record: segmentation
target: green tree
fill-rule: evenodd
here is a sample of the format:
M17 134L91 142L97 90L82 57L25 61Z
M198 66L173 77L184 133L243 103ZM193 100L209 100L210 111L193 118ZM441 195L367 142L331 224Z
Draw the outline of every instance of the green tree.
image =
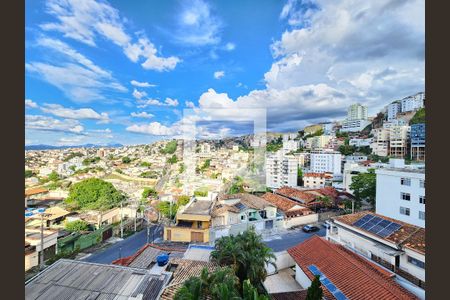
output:
M168 142L165 146L160 152L163 154L174 154L177 148L177 141L175 140Z
M74 220L76 221L67 222L64 227L66 231L73 232L87 231L89 229L89 225L86 221L82 220Z
M147 162L143 161L145 162L141 162L140 166L143 167L151 167L151 163Z
M269 297L265 295L260 295L255 287L253 287L249 280L245 280L243 284L243 292L242 299L245 300L269 300Z
M310 287L308 287L307 292L306 300L322 300L323 296L323 291L321 287L321 283L318 275L317 274L312 282Z
M364 200L373 205L375 205L376 191L376 175L374 169L369 169L367 173L361 173L357 175L352 177L352 181L350 185L350 189L352 190L355 197L360 202Z
M212 259L222 266L231 266L242 285L244 281L248 279L253 286L261 287L261 285L267 276L266 265L271 264L276 268L275 262L275 257L271 249L263 243L261 235L257 235L253 226L244 232L237 235L224 236L218 239L215 244L215 250L212 251L211 255Z
M181 207L181 205L185 205L190 201L190 197L186 195L182 195L178 197L177 202Z
M70 209L91 210L106 210L118 206L126 197L120 192L110 183L98 178L90 178L74 184L70 187L69 196L64 200Z
M158 196L158 192L152 187L145 187L142 193L142 197L146 199L150 197L155 198Z
M179 207L180 206L176 203L171 204L171 202L167 201L161 201L157 206L158 211L165 217L171 220L173 220L175 217Z
M181 163L179 169L179 173L182 174L186 169L186 167L184 163Z
M242 178L238 176L236 176L233 180L233 182L230 188L229 189L228 193L231 194L241 193L244 192L244 182Z
M177 156L174 154L166 161L171 164L175 164L178 160Z
M71 165L70 167L69 165L69 169L73 171L74 173L76 169L76 166L75 165Z
M87 158L82 161L82 164L85 166L87 166L93 163L98 163L96 162L100 161L100 157L95 157L93 158Z
M338 150L341 154L345 156L350 155L352 155L356 150L357 149L353 146L347 145L342 145L340 146L339 146Z
M58 181L60 178L59 174L55 171L53 171L48 175L48 179L51 181Z
M32 170L25 170L25 178L33 177L35 175Z
M131 160L128 156L126 156L122 158L122 163L127 164L128 164L132 161Z
M410 121L409 124L410 125L422 123L424 123L426 122L425 113L425 108L420 108L414 115Z

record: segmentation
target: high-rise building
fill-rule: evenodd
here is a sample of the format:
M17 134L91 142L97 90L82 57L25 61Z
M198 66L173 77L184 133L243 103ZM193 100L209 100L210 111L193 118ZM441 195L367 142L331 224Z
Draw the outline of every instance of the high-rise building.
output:
M405 112L414 111L420 108L424 107L424 103L425 95L423 92L421 92L414 95L406 97L401 100L401 112Z
M394 125L396 126L392 126L388 129L389 131L389 155L392 157L404 158L408 153L409 147L408 143L409 145L410 126L400 126Z
M370 146L371 150L372 148L372 153L379 156L388 156L389 154L389 140L390 142L389 136L390 132L388 128L377 128L372 130L373 138L373 140Z
M298 158L292 155L284 155L282 151L278 151L268 155L266 159L266 183L267 187L274 188L279 188L283 186L288 186L293 187L297 186L298 170Z
M397 115L397 114L401 112L401 101L398 101L398 100L389 104L387 108L387 116L388 114L387 120L390 121L395 119Z
M332 151L322 151L318 152L312 152L310 156L310 171L317 173L331 173L335 176L338 175L338 176L342 174L341 167L342 157L341 153Z
M348 121L359 120L367 120L368 116L367 109L367 107L362 105L358 103L357 103L349 106L347 115L347 119Z
M411 130L410 134L411 142L411 159L414 160L421 161L425 161L425 141L426 137L425 128L425 123L418 123L420 124L415 124L411 125Z
M381 168L376 170L376 213L382 215L421 227L425 227L425 172L424 165L421 167L408 167L404 165L404 159L390 159L390 167L386 168Z

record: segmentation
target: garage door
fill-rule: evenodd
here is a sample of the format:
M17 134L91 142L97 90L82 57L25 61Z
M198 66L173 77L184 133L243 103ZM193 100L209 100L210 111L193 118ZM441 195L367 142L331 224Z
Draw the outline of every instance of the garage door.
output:
M191 242L202 242L204 241L203 236L204 236L203 232L191 232Z

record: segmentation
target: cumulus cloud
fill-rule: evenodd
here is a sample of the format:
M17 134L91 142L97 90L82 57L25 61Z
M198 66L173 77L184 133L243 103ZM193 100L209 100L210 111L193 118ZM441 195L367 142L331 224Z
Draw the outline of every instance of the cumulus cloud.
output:
M83 120L83 119L90 120L97 120L101 123L106 123L110 122L108 114L104 112L99 113L90 108L73 109L64 107L58 104L47 104L47 103L41 106L41 110L46 113L51 114L55 116L68 119Z
M225 76L225 72L223 71L217 71L215 72L214 73L214 78L216 79L220 79L224 77Z
M155 84L151 84L147 82L140 82L135 80L131 80L130 83L134 86L143 88L150 87L156 87L156 85Z
M137 101L139 105L136 107L140 108L144 108L150 106L178 106L179 103L177 99L173 99L168 97L164 100L164 102L161 101L156 99L138 99Z
M69 133L76 134L84 134L84 128L78 120L70 119L65 119L61 120L46 116L40 115L25 115L25 129L31 129L41 131L49 131Z
M191 101L185 101L185 106L189 108L194 108L195 106L195 104Z
M225 50L228 51L233 51L236 47L236 45L234 43L228 42L224 47Z
M130 114L132 117L141 118L146 118L148 119L154 117L154 115L152 114L150 114L146 112L142 112L136 113L138 112L133 112Z
M38 108L38 104L30 99L25 99L25 106L29 108Z
M177 132L174 128L165 126L158 122L152 122L148 124L140 124L142 125L135 124L130 126L126 128L127 131L137 133L152 135L159 136L169 136L173 135Z
M125 23L124 19L120 17L118 10L105 1L97 1L93 0L85 1L69 0L65 1L55 0L48 0L46 3L46 11L57 19L58 21L41 24L41 29L49 31L57 31L62 33L64 37L73 39L90 46L96 46L96 40L99 36L108 40L122 48L125 54L131 61L136 62L142 61L141 66L145 69L149 69L159 71L166 71L174 69L181 60L175 56L165 57L160 56L154 44L142 33L137 37L137 41L126 32Z
M145 91L140 91L136 89L135 88L132 94L136 99L140 99L148 95L147 94Z
M196 46L215 45L219 43L221 39L219 35L223 26L222 21L212 13L210 5L204 1L200 0L195 0L188 3L183 2L181 9L177 17L177 27L174 33L175 40L184 45L191 46Z

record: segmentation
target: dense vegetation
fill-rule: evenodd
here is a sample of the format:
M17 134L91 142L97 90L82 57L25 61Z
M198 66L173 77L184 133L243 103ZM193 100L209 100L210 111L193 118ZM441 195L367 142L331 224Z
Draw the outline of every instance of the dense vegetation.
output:
M375 206L376 190L376 175L374 169L369 169L367 173L361 173L353 177L352 178L352 182L350 185L350 189L352 190L354 195L359 203L360 205L363 200Z
M417 124L421 123L425 123L425 108L420 108L415 114L411 120L410 119L409 125Z
M74 220L76 221L67 222L65 225L65 230L71 232L75 232L86 231L89 229L89 225L86 221L82 220Z
M235 178L234 176L233 182L229 189L228 193L231 194L241 193L244 192L244 181L242 177L236 176Z
M31 170L25 170L25 178L27 178L35 176L34 172Z
M174 154L177 148L177 141L175 140L168 142L165 146L160 152L163 154Z
M154 188L150 187L145 187L142 193L142 198L144 198L146 199L150 197L152 198L156 198L158 195L157 191Z
M100 157L95 157L93 158L87 158L82 161L82 164L85 166L89 165L93 163L98 163L96 162L100 161Z
M318 275L316 275L310 286L307 290L307 295L306 300L319 300L323 299L323 291L321 287L321 283Z
M131 160L128 156L126 156L122 158L122 163L127 164L128 164L132 161Z
M68 156L63 159L64 162L66 162L76 157L83 157L83 154L79 152L71 152Z
M174 154L166 161L170 164L175 164L178 160L177 156Z
M283 145L282 141L282 137L281 136L276 139L273 140L268 143L267 143L266 147L266 151L269 152L275 152L281 149Z
M139 176L139 177L152 179L156 179L158 178L158 174L154 171L144 171L146 172L142 172Z
M70 209L91 210L107 210L117 206L125 199L124 195L120 192L110 183L97 178L90 178L74 184L70 187L69 196L64 200Z
M55 181L54 182L59 180L60 179L60 175L55 171L53 171L48 175L48 179L51 181Z

